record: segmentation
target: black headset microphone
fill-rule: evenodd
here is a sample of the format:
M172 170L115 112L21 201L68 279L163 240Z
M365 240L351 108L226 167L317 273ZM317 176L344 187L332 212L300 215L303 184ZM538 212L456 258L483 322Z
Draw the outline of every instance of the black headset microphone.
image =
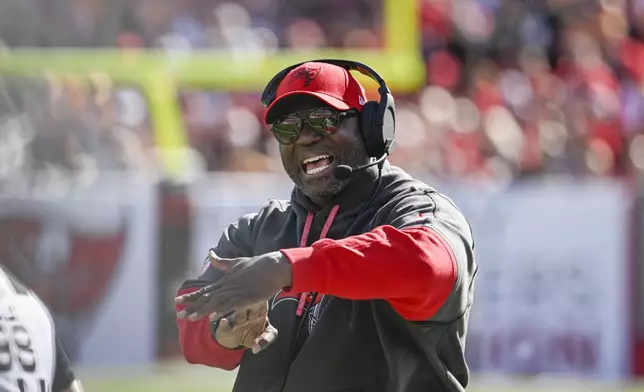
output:
M336 179L341 180L345 180L351 177L355 173L364 170L368 168L379 164L387 158L388 154L384 154L375 161L363 165L357 166L339 165L334 169L333 174Z
M333 174L336 179L343 180L347 179L353 174L382 163L392 151L394 145L395 131L395 108L394 99L386 83L378 73L367 65L358 62L346 60L313 60L296 64L286 68L273 77L264 90L261 99L263 105L267 107L275 100L277 88L290 71L308 62L326 63L338 66L350 71L357 71L379 83L378 91L380 95L380 102L370 101L365 103L360 113L360 131L368 156L377 159L367 164L358 166L339 165L334 169Z

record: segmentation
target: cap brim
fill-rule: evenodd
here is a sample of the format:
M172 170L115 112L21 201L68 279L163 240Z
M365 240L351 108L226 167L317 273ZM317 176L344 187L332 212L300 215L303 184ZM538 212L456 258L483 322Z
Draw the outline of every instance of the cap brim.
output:
M345 102L335 97L323 93L307 91L291 91L281 96L268 106L264 119L265 124L271 124L279 118L290 113L289 104L295 100L296 100L298 95L303 95L315 97L324 103L334 108L334 109L343 111L351 109L351 106Z

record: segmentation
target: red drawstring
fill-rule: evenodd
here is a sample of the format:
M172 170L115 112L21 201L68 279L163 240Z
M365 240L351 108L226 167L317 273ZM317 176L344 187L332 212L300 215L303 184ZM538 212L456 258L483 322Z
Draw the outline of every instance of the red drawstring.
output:
M324 225L320 235L320 240L326 237L330 229L339 209L339 205L335 205L330 212ZM310 232L314 217L313 213L309 212L307 216L300 243L300 247L306 247L308 238ZM304 307L306 302L310 301L310 297L311 293L302 293L299 301L296 313L300 317L303 313Z
M326 238L327 235L330 229L339 209L339 205L335 205L330 212L321 232L320 239Z
M307 242L311 227L313 222L314 216L313 212L308 212L307 218L304 226L302 235L299 247L306 247Z

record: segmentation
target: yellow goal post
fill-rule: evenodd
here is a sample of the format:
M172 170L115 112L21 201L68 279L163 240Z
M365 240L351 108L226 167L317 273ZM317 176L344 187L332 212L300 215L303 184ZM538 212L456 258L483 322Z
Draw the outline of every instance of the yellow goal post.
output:
M189 145L178 100L178 92L182 89L205 89L241 92L260 92L273 75L289 65L307 60L325 58L348 59L362 62L372 67L383 77L394 92L415 92L425 83L425 68L420 51L419 0L383 0L384 47L372 50L350 49L329 49L310 51L292 51L284 50L273 53L233 53L222 51L195 51L182 53L170 52L158 49L150 50L88 49L54 48L8 49L0 53L0 76L13 76L29 78L41 78L45 76L73 77L83 79L96 75L107 76L116 84L130 85L140 90L147 99L155 144L161 156L162 173L168 178L180 178L184 172L186 157ZM368 86L373 82L361 75L355 75Z

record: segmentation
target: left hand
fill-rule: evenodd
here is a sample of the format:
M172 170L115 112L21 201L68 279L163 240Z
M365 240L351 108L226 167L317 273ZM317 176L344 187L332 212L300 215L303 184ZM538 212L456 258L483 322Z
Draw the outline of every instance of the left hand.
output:
M230 259L224 259L219 257L211 250L209 255L212 266L226 273L221 279L192 293L180 296L174 299L176 304L183 304L187 307L176 316L180 318L186 318L190 320L197 320L214 313L220 318L234 310L252 306L266 301L282 288L291 285L292 275L290 263L280 251L264 254L259 256Z

